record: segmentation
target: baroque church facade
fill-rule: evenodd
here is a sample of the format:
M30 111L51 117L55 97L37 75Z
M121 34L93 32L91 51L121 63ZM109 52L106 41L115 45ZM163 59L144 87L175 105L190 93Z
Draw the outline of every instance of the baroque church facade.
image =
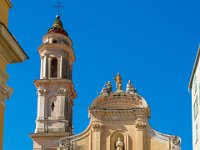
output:
M116 87L115 91L110 81L105 84L99 96L94 100L89 108L90 123L86 129L81 134L73 134L72 116L73 102L76 97L76 93L73 85L72 76L72 66L75 59L75 55L72 47L72 43L67 33L63 27L60 16L57 16L53 26L49 29L47 34L43 38L43 43L38 49L41 60L41 64L40 79L33 81L37 89L38 99L36 125L35 132L29 136L33 139L33 149L36 150L181 150L181 139L177 136L169 135L157 132L148 123L150 116L150 108L144 98L138 94L130 81L128 81L125 92L122 89L122 78L120 74L115 77Z

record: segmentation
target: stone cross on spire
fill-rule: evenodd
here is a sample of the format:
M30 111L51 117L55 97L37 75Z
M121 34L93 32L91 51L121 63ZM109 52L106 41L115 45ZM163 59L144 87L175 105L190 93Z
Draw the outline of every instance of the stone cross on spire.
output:
M65 6L61 4L59 0L57 3L58 4L53 6L56 8L57 8L57 13L59 16L60 10L60 8L63 8Z

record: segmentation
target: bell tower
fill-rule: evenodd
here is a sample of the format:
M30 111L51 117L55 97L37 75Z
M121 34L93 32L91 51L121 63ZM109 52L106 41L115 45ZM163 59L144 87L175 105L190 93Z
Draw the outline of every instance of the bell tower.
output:
M49 29L47 34L43 37L42 44L38 49L40 55L41 61L40 79L33 81L37 89L38 100L36 124L35 133L30 135L33 140L34 144L33 145L34 149L53 149L58 147L58 143L59 139L67 135L69 136L72 135L72 115L73 101L76 97L76 92L75 92L72 80L72 65L75 60L74 52L72 46L72 42L64 28L59 15L57 15L53 26Z

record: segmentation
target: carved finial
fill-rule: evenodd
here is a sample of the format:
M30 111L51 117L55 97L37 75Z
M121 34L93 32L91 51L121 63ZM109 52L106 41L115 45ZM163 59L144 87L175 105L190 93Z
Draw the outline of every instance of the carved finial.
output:
M115 78L114 78L116 82L116 87L118 92L121 91L122 91L122 79L120 74L119 72Z
M112 85L110 81L109 81L107 82L106 82L100 93L101 94L105 93L110 94L112 91Z
M131 80L129 80L126 86L126 92L131 94L136 93L136 90L132 84Z

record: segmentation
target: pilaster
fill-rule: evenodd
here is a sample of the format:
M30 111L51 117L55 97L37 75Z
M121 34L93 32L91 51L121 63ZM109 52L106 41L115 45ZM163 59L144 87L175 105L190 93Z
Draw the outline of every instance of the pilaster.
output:
M101 148L101 133L102 125L99 123L93 123L92 128L93 126L93 130L92 134L93 132L92 140L93 138L92 143L93 143L92 146L92 150L100 150Z
M137 119L135 123L136 131L136 146L137 150L145 150L145 142L146 144L144 135L145 133L145 129L147 124L144 120L140 119L138 119L138 121Z

